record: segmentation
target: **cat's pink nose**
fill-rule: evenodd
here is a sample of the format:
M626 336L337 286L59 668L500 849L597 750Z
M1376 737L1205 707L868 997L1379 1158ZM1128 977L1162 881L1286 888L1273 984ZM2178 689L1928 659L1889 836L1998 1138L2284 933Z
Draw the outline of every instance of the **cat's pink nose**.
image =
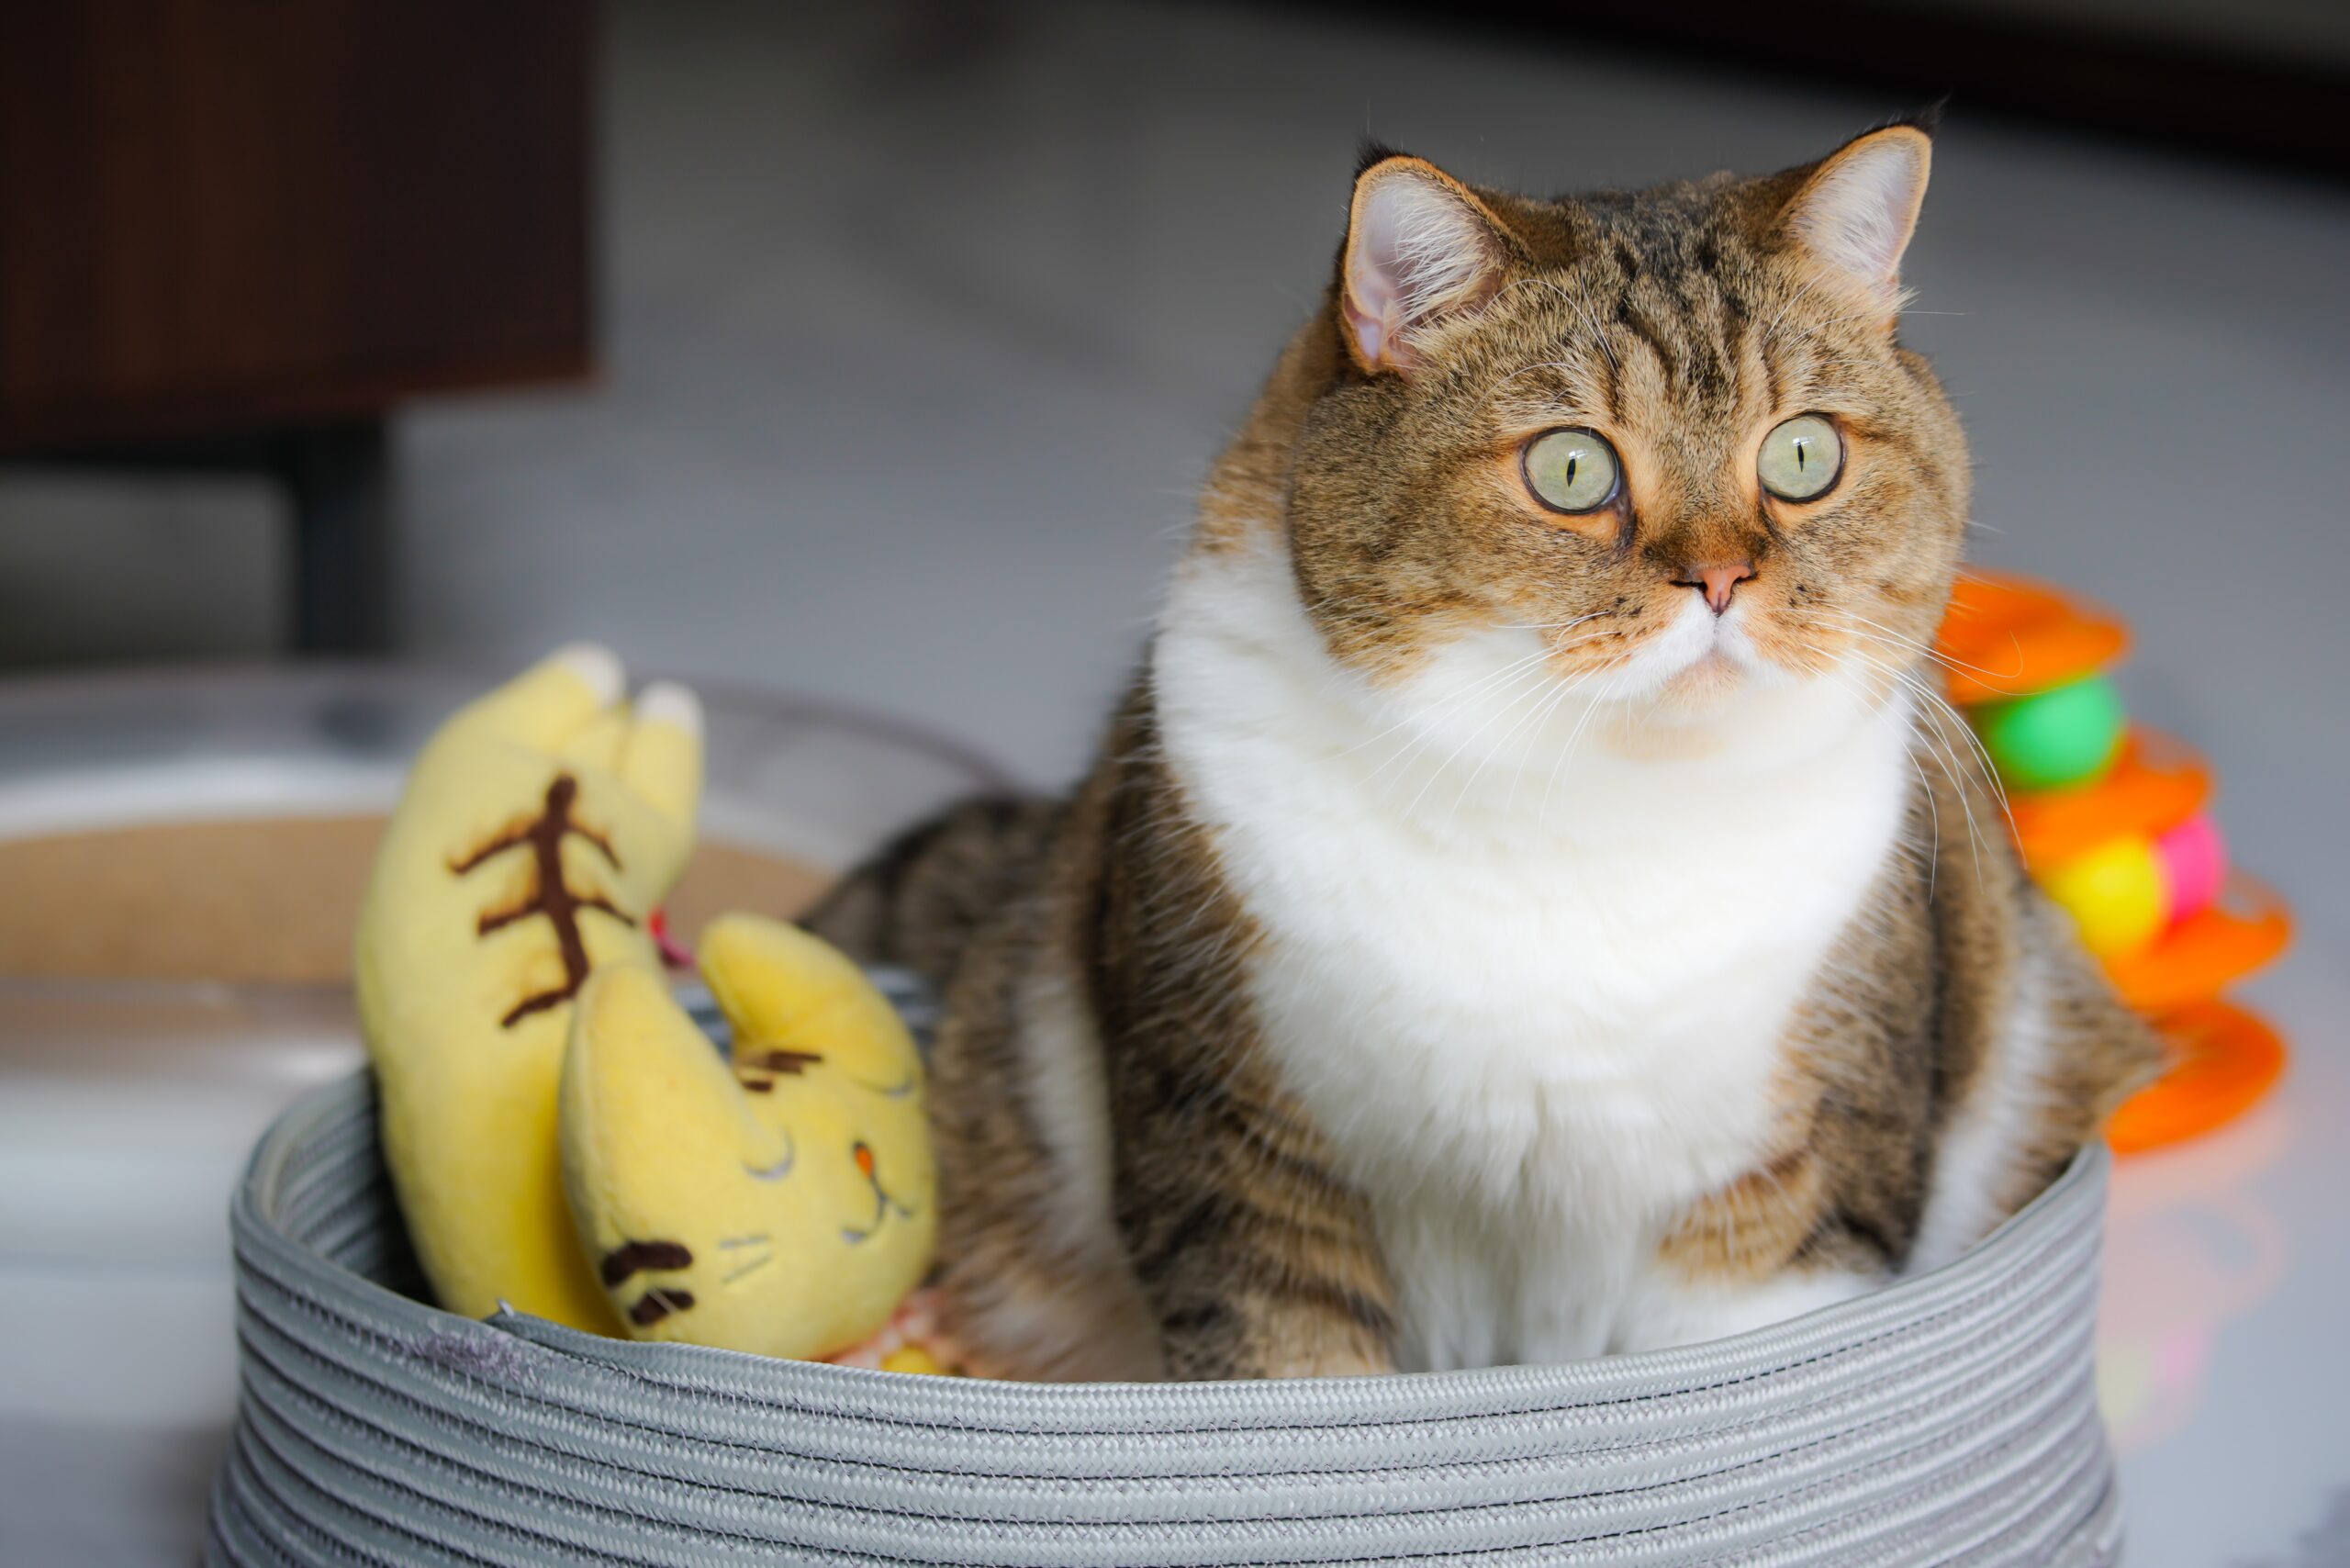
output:
M1690 575L1675 580L1677 586L1684 586L1699 591L1714 614L1719 616L1729 610L1737 584L1752 579L1755 574L1751 559L1691 568Z

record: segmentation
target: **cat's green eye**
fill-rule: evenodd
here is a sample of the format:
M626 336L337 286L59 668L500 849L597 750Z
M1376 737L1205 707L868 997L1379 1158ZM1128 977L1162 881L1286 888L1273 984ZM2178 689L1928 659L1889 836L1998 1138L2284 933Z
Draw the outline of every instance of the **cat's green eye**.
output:
M1593 512L1614 498L1619 486L1619 466L1615 454L1606 440L1586 430L1568 429L1550 431L1535 438L1525 447L1521 461L1526 482L1538 499L1554 510L1569 513Z
M1805 413L1780 423L1764 437L1758 456L1758 474L1763 488L1785 499L1801 501L1818 498L1835 484L1843 464L1843 449L1841 436L1832 421L1819 415Z

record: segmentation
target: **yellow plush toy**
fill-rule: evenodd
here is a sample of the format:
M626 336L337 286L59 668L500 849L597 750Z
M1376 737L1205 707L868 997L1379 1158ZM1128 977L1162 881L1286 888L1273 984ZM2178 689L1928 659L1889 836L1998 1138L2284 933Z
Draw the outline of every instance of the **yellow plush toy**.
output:
M561 652L453 716L424 748L383 840L358 926L356 974L361 1015L377 1077L386 1155L418 1254L442 1305L471 1316L510 1306L582 1329L798 1356L845 1350L883 1327L927 1265L934 1187L917 1054L894 1012L845 958L796 929L743 915L715 922L702 941L701 966L735 1032L730 1064L670 996L646 923L689 854L702 773L699 707L683 688L656 684L627 705L621 666L607 650L584 645Z
M934 1182L923 1114L921 1058L897 1014L846 958L811 935L773 921L732 914L711 924L699 943L699 966L733 1031L732 1059L722 1061L653 969L624 963L598 971L583 992L562 1081L559 1125L572 1209L617 1310L640 1338L683 1339L794 1358L844 1351L869 1336L919 1281L932 1249Z
M643 921L681 871L691 846L701 770L699 707L681 688L649 689L633 711L622 703L623 670L609 651L583 645L563 651L454 715L424 748L386 832L359 920L354 968L359 1006L379 1086L385 1153L421 1262L443 1306L468 1316L485 1316L500 1303L586 1330L620 1330L572 1236L556 1150L555 1087L570 1030L573 996L601 962L656 959Z

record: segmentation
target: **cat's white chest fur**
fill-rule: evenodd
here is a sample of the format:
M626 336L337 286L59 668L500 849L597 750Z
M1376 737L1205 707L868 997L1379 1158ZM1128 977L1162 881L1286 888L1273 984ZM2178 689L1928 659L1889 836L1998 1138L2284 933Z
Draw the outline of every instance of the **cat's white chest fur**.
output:
M1444 1367L1557 1360L1710 1337L1785 1316L1852 1292L1856 1282L1812 1278L1739 1291L1682 1281L1655 1260L1664 1233L1685 1206L1753 1170L1765 1151L1787 1017L1886 859L1909 779L1905 714L1857 710L1849 692L1758 692L1750 733L1694 756L1575 729L1576 700L1544 710L1557 682L1506 669L1522 650L1505 634L1462 645L1417 678L1410 724L1328 659L1289 588L1286 562L1263 548L1194 560L1180 578L1154 654L1154 687L1169 764L1220 844L1223 870L1265 937L1248 978L1269 1052L1371 1205L1398 1296L1404 1366Z

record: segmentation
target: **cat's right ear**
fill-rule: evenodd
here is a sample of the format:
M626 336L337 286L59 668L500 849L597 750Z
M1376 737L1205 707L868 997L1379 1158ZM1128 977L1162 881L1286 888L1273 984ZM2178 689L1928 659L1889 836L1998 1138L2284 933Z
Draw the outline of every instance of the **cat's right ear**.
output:
M1932 138L1925 124L1900 122L1863 134L1813 168L1780 218L1785 232L1814 264L1816 276L1891 326L1906 297L1898 274L1899 263L1916 226L1930 168Z
M1420 361L1418 349L1433 328L1483 306L1500 286L1509 245L1497 221L1470 190L1424 160L1398 154L1373 156L1356 179L1339 280L1340 311L1348 351L1363 371L1409 373Z

